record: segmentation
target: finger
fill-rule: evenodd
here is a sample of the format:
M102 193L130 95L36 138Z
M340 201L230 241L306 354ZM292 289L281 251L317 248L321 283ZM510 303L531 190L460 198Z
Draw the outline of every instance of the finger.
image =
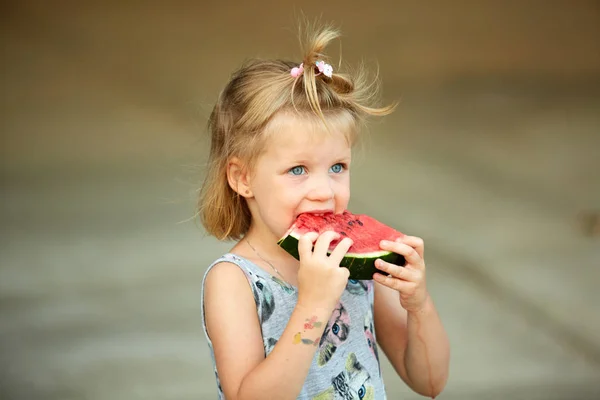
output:
M352 246L353 242L350 238L345 238L341 241L340 241L330 255L330 259L335 262L339 265L345 255L348 251L351 246Z
M377 258L375 265L383 273L391 275L396 278L407 281L414 282L419 282L422 278L422 272L418 270L414 269L405 268L385 261Z
M408 264L414 268L422 268L423 260L414 248L406 244L398 242L392 242L383 240L380 244L380 247L384 250L390 251L403 256Z
M423 279L423 272L417 269L407 268L378 259L375 263L375 266L380 270L383 275L391 275L395 278L401 279L404 281L418 283Z
M319 237L317 232L310 232L301 236L299 240L298 245L299 257L304 258L309 257L312 253L313 244L315 240Z
M423 239L415 236L403 236L405 237L399 239L400 242L408 245L414 248L421 258L424 258L424 243Z
M398 279L394 277L388 275L384 275L380 273L376 273L373 275L373 279L378 282L401 293L405 293L413 291L415 287L415 283Z
M338 271L339 271L338 273L343 276L346 281L349 278L350 272L348 268L339 268Z
M385 273L385 275L391 275L398 278L402 275L400 269L404 268L397 265L392 264L378 258L375 262L375 266L380 270L382 274Z
M329 249L331 242L336 239L341 235L333 231L326 231L320 235L316 241L315 246L313 253L317 254L326 255Z

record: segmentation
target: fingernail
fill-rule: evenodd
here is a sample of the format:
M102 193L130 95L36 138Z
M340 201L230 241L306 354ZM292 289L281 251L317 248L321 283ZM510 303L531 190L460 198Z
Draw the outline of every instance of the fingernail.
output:
M386 240L382 240L380 243L381 246L386 246L390 244L390 242Z

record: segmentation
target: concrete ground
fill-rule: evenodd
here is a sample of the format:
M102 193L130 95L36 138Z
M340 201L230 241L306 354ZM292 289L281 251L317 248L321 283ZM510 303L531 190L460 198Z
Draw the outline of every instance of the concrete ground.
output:
M287 23L266 22L262 31L248 33L245 7L226 10L222 5L184 6L85 5L65 2L51 10L38 1L6 7L2 41L11 62L3 63L0 245L0 399L212 399L217 392L199 315L200 284L206 265L231 246L205 236L193 218L195 191L202 177L207 142L201 135L206 114L219 86L248 49L286 54L294 40L272 38ZM504 14L516 17L510 34L527 38L488 51L505 36L473 36L467 27L483 29L458 12L456 38L449 39L438 21L435 40L404 15L386 16L391 5L381 1L368 10L379 24L360 25L361 13L346 11L344 22L357 44L349 59L361 53L378 57L387 99L403 96L398 113L373 125L363 155L354 164L351 210L370 215L426 241L429 288L449 332L452 348L451 377L441 399L600 399L600 291L600 88L597 34L598 11L546 6L534 35L524 28L535 2ZM389 399L419 399L406 388L384 360L384 372ZM411 57L404 71L394 69L393 44L407 32L417 32L397 51ZM534 41L556 28L563 29L552 49L565 50L561 58ZM441 58L435 58L435 41L461 43L467 59L464 64L440 43ZM233 26L209 42L202 36L233 20ZM423 17L428 10L406 6L410 15ZM396 16L403 35L390 37ZM205 63L206 58L221 61L223 70ZM241 42L220 53L223 42ZM281 5L271 11L289 17ZM442 77L440 63L453 73ZM478 6L485 16L497 13ZM381 37L374 49L370 39ZM488 56L476 59L477 49Z

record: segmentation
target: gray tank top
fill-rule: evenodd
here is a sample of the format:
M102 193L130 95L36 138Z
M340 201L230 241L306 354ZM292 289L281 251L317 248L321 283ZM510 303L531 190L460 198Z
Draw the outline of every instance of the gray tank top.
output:
M386 399L384 384L381 375L373 321L373 281L362 281L350 280L324 331L307 377L298 399L332 400L337 399ZM206 271L202 283L202 319L204 332L210 349L218 390L219 399L225 398L220 386L211 339L208 335L204 315L204 284L207 275L214 265L225 261L237 265L244 273L252 290L259 320L261 325L265 356L268 356L282 334L297 303L297 289L285 284L250 261L236 255L228 253L213 262Z

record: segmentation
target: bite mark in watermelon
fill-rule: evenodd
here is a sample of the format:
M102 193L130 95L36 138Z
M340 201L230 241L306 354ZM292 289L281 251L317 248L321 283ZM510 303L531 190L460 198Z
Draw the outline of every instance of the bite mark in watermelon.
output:
M278 242L280 246L295 258L299 260L298 243L300 237L309 232L316 232L320 234L326 231L334 231L340 234L341 239L332 241L329 249L330 253L344 237L352 238L353 244L339 265L348 268L350 272L349 279L360 280L368 280L373 279L373 274L378 271L374 263L377 258L398 265L405 265L404 257L392 252L381 250L379 244L381 240L388 240L393 241L406 235L366 215L353 214L345 210L342 214L329 213L321 215L307 213L299 215L295 222Z

